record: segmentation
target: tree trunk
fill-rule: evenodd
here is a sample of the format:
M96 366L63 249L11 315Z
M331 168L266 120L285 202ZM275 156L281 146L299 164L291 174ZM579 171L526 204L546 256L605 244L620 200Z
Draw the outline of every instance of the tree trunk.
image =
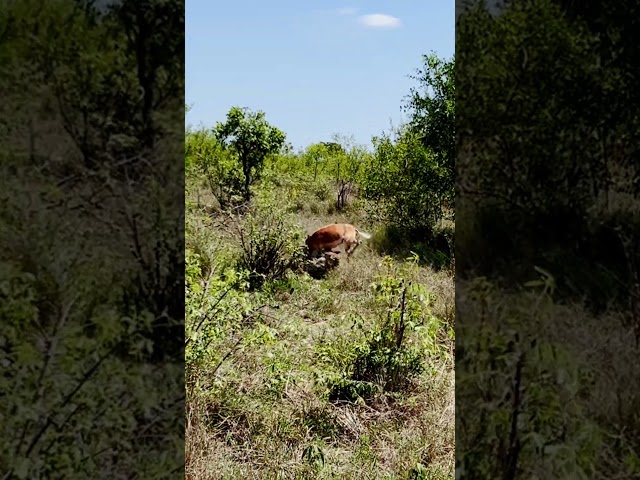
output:
M242 160L244 179L244 198L245 202L249 202L251 198L250 186L251 184L251 167L249 163L248 159L243 158Z

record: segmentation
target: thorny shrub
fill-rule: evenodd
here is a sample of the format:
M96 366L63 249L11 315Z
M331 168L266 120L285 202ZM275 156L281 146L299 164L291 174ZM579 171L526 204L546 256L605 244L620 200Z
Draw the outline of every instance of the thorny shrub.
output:
M285 278L288 271L295 270L300 266L303 256L303 249L304 243L302 230L293 220L290 214L286 213L286 206L278 206L272 199L267 199L237 222L236 228L240 249L237 260L237 266L238 270L246 273L250 290L254 290L262 286L265 282Z

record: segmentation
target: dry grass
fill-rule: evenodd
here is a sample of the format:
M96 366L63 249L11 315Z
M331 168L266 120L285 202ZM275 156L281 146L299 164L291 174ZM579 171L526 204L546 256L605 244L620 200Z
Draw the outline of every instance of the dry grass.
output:
M289 287L254 294L271 305L266 320L274 335L269 342L255 342L230 357L215 375L199 372L210 389L189 396L187 408L186 451L186 477L193 480L238 478L255 479L383 479L408 478L409 473L419 462L424 465L433 479L454 478L454 377L452 360L443 361L416 379L409 391L365 404L329 403L320 385L322 376L328 374L327 365L318 355L318 346L323 342L338 346L353 334L357 318L370 323L376 314L371 285L383 271L382 259L365 240L349 262L344 261L326 279L318 281L303 275L290 280ZM454 287L451 275L421 267L416 271L414 280L424 284L433 295L432 314L453 323ZM326 212L310 213L312 209L303 205L298 212L298 223L309 233L326 224L337 222L352 223L369 232L361 212L333 215ZM324 455L324 467L314 467L304 457L305 448L316 444ZM233 238L208 230L209 240L231 245Z
M593 316L581 303L557 304L537 291L506 293L497 288L485 289L484 294L472 293L472 282L458 283L458 319L465 349L475 351L475 341L481 331L491 331L494 339L502 335L515 339L511 351L528 353L524 371L532 372L530 377L522 378L527 387L523 392L523 418L529 418L527 408L535 408L536 418L547 418L549 427L522 421L520 434L524 437L530 430L551 438L564 448L556 460L552 454L543 461L528 443L521 452L519 466L523 476L536 476L540 478L556 478L561 472L568 477L607 478L637 478L636 460L640 438L638 434L640 398L640 371L632 326L624 319L624 312L612 311ZM493 451L497 426L492 426L494 434L466 435L466 431L475 432L478 426L474 419L488 416L497 410L495 401L477 392L483 389L496 389L513 375L513 363L504 363L489 367L479 356L458 371L460 378L458 395L461 408L474 411L475 417L467 419L468 426L460 429L458 441L464 451L474 448L488 452ZM549 433L561 423L568 431L561 441ZM482 438L486 445L479 445L477 438ZM491 348L501 348L498 340Z

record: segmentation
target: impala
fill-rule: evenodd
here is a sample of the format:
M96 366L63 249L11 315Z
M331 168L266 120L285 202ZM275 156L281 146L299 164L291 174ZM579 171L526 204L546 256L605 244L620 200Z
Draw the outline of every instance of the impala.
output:
M361 231L350 224L338 224L334 224L325 226L317 230L311 235L307 237L305 242L309 249L309 252L312 257L334 249L342 244L348 259L353 254L355 250L361 243L360 237L366 239L370 239L371 235Z

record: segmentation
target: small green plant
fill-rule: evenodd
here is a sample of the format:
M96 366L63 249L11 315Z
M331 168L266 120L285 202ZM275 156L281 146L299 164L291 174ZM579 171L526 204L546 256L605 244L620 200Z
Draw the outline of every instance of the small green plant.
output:
M399 391L405 389L412 377L420 374L424 369L424 354L421 350L411 346L405 337L408 328L415 328L413 314L421 314L411 300L407 304L407 291L411 286L400 283L393 286L400 297L400 304L393 310L387 311L387 317L379 328L375 329L366 341L356 347L356 356L351 366L351 371L348 378L344 378L334 386L330 394L330 400L344 399L355 400L358 396L367 399L382 391Z
M291 370L291 366L287 360L273 355L269 360L265 382L265 391L271 396L277 398L281 398L289 380L289 373Z
M418 463L409 471L409 480L428 480L428 470L422 463Z
M325 463L325 456L323 450L316 444L311 444L306 447L303 452L302 456L305 461L312 466L312 467L317 473L324 467Z
M357 452L356 453L356 459L363 464L376 465L377 463L377 458L375 450L372 447L372 437L368 434L364 434L360 439Z
M426 466L421 463L417 463L409 472L408 476L409 480L444 480L450 478L450 475L437 465L432 465Z
M340 434L341 430L330 410L326 406L320 407L313 407L306 411L304 415L304 425L308 430L312 434L318 438L329 440L335 439Z

